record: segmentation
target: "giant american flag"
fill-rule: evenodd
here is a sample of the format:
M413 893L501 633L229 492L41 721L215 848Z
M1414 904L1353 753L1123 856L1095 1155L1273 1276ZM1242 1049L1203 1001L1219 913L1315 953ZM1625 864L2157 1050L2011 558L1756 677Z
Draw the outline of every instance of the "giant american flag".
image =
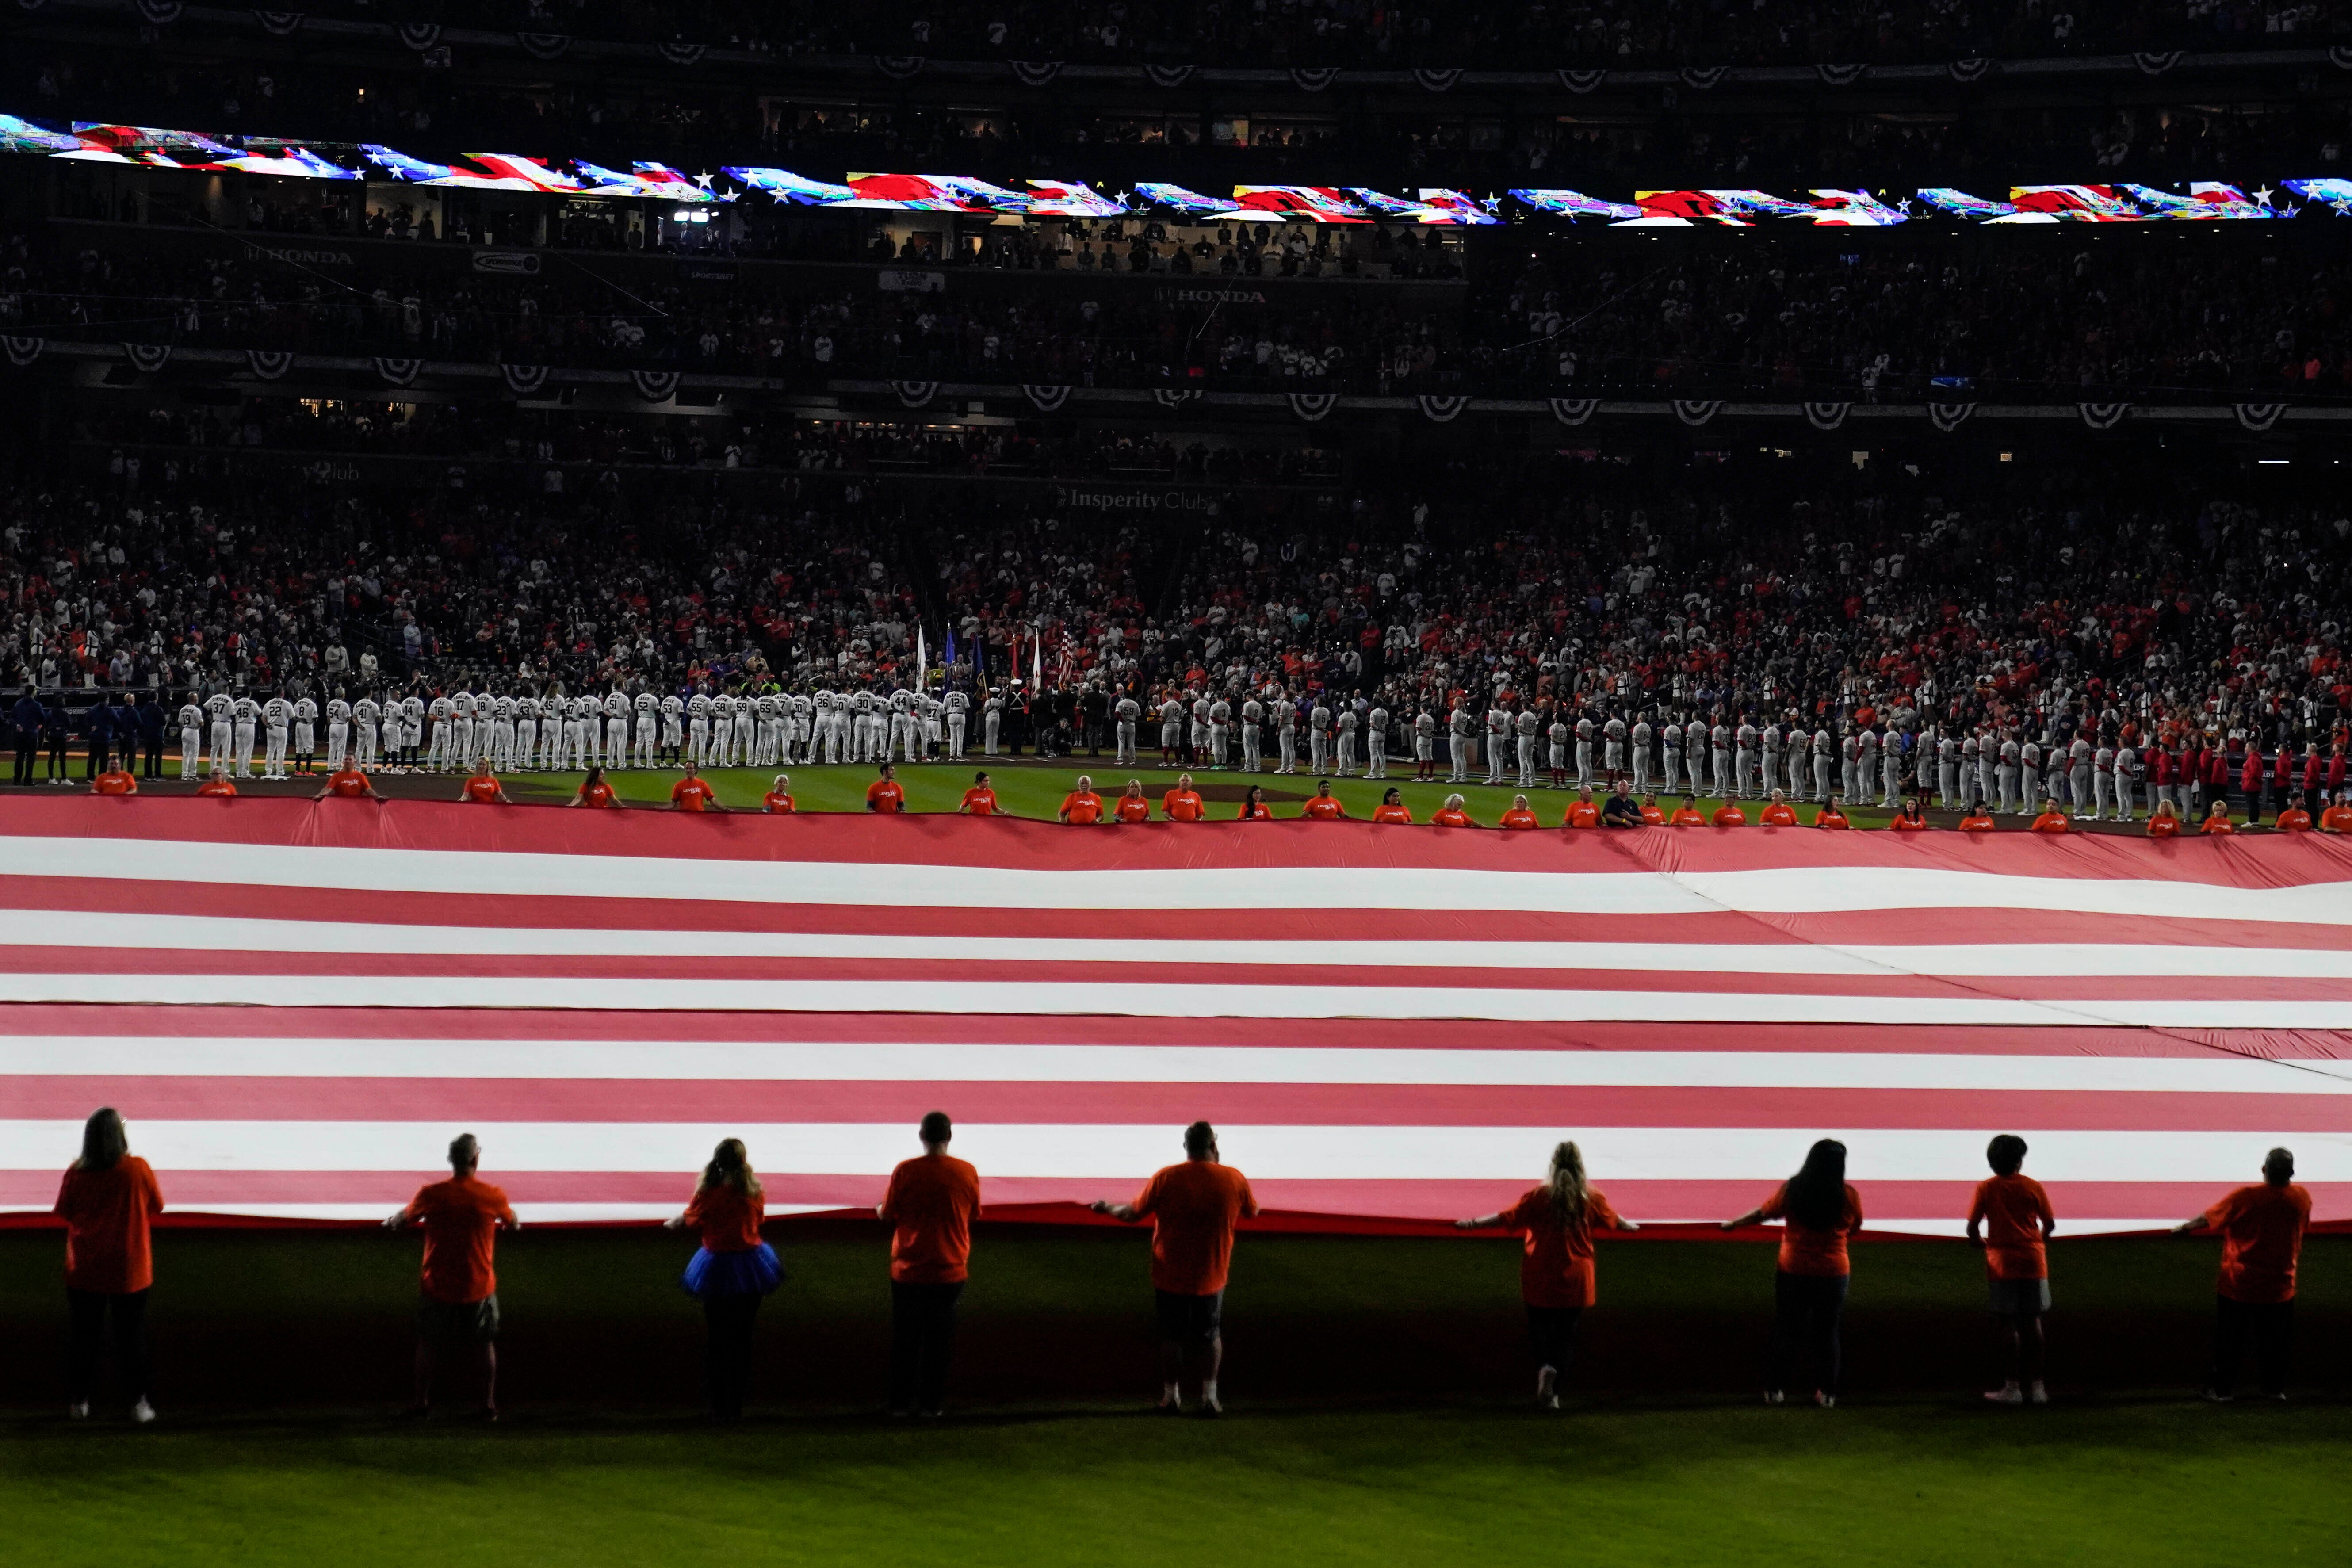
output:
M534 1220L643 1219L676 1212L717 1139L744 1137L777 1213L871 1205L925 1110L948 1110L995 1213L1049 1217L1066 1201L1127 1195L1205 1117L1270 1210L1336 1228L1489 1211L1540 1176L1555 1142L1573 1136L1620 1211L1649 1222L1712 1220L1752 1206L1824 1134L1845 1140L1874 1230L1957 1231L1991 1133L2022 1133L2067 1230L2147 1228L2194 1212L2287 1143L2325 1220L2352 1219L2352 844L2309 835L2155 842L2119 837L1683 829L1522 833L1305 822L1078 827L935 816L698 816L404 802L74 797L0 801L0 1208L46 1209L91 1108L118 1105L177 1211L293 1219L375 1217L433 1175L454 1132L479 1135L485 1169Z

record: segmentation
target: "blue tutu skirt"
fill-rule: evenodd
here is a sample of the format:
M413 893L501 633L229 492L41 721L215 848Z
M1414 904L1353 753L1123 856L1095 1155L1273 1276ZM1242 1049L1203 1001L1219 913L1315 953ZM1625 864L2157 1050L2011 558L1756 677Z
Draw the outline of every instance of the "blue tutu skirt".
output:
M680 1279L685 1292L698 1299L772 1293L783 1280L783 1271L772 1247L765 1242L751 1249L714 1252L707 1247L698 1249Z

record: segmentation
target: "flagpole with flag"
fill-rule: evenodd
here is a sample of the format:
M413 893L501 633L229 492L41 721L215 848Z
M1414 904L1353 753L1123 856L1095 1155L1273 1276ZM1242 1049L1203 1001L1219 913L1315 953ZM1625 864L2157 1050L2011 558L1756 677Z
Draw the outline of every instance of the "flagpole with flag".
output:
M918 632L918 679L917 691L920 693L928 690L928 654L925 630L919 624Z
M1033 642L1033 692L1042 690L1042 629Z

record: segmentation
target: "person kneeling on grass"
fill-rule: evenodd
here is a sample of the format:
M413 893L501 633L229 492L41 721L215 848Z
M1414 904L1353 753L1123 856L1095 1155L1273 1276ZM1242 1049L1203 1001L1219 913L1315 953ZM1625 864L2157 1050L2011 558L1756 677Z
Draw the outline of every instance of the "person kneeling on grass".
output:
M1222 1414L1217 1380L1222 1355L1221 1319L1236 1222L1260 1212L1244 1175L1219 1163L1216 1138L1210 1122L1195 1121L1184 1132L1185 1163L1160 1169L1129 1205L1097 1200L1091 1208L1128 1223L1154 1219L1151 1273L1161 1346L1162 1394L1157 1408L1163 1415L1181 1415L1182 1380L1189 1371L1198 1380L1201 1415L1213 1417Z
M2293 1307L2300 1250L2310 1222L2312 1201L2307 1190L2294 1183L2294 1156L2284 1147L2269 1150L2263 1167L2263 1183L2233 1190L2204 1213L2174 1227L2177 1234L2211 1230L2224 1241L2217 1287L2217 1316L2212 1373L2204 1395L2216 1403L2231 1400L2249 1335L2255 1340L2263 1392L2270 1398L2284 1401L2290 1367Z
M1840 1322L1849 1289L1851 1269L1846 1239L1864 1221L1858 1193L1844 1179L1846 1148L1841 1142L1822 1139L1811 1147L1800 1171L1754 1209L1723 1225L1732 1230L1769 1219L1785 1220L1776 1278L1776 1331L1766 1378L1765 1402L1775 1406L1783 1403L1789 1374L1801 1352L1810 1348L1817 1379L1815 1400L1823 1409L1835 1405L1842 1374Z
M2043 1375L2044 1339L2042 1318L2051 1306L2045 1239L2054 1233L2054 1213L2042 1185L2021 1173L2027 1148L2024 1139L2007 1133L1991 1139L1986 1157L1995 1174L1977 1185L1966 1226L1968 1241L1985 1247L1992 1311L1999 1321L2007 1352L2004 1384L1984 1395L1989 1402L2009 1405L2048 1403Z
M760 1235L764 1217L764 1193L749 1162L746 1145L730 1137L719 1142L684 1213L665 1222L667 1229L696 1229L701 1243L679 1281L686 1292L701 1301L706 1320L706 1390L710 1415L717 1420L739 1419L751 1376L754 1322L761 1301L782 1283L782 1269L772 1247Z
M1570 1358L1580 1314L1596 1300L1592 1230L1600 1227L1632 1232L1639 1227L1617 1215L1602 1194L1588 1185L1581 1152L1575 1142L1562 1142L1555 1148L1545 1182L1524 1194L1512 1206L1495 1214L1457 1220L1459 1229L1501 1226L1519 1230L1525 1237L1520 1281L1531 1343L1538 1367L1536 1400L1540 1408L1559 1409L1558 1383Z
M520 1224L502 1190L477 1179L480 1147L472 1133L463 1133L450 1143L447 1153L452 1178L422 1187L406 1206L383 1222L389 1230L421 1225L425 1231L421 1295L416 1313L415 1394L410 1414L421 1415L429 1411L437 1352L453 1344L474 1346L483 1380L482 1417L496 1421L497 1339L501 1326L492 1254L498 1227L519 1232Z

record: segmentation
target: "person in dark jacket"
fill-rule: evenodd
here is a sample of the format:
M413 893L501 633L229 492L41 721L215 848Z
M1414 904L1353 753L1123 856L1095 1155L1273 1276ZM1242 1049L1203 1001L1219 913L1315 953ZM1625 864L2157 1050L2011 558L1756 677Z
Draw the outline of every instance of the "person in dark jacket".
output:
M35 694L29 689L12 705L11 715L16 756L13 783L17 785L31 785L34 782L35 763L39 748L41 731L46 719L46 710Z
M148 692L136 708L139 731L145 752L143 777L156 779L163 777L163 760L166 743L166 725L163 697L160 692Z
M60 695L59 700L45 705L41 732L42 745L47 754L46 778L49 783L67 783L67 748L69 736L69 721Z
M82 723L86 739L86 779L94 779L99 773L107 771L110 760L112 731L110 710L102 701L82 710Z

